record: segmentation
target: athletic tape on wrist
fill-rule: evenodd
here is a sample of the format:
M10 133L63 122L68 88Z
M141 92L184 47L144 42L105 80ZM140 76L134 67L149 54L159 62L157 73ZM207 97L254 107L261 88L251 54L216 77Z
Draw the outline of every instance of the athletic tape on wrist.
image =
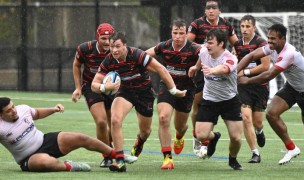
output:
M105 91L105 84L101 84L99 90L100 88L100 91L104 93Z
M249 76L251 72L250 73L250 69L244 69L243 72L245 76Z
M175 95L177 93L177 89L178 88L174 87L170 89L169 90L170 94Z

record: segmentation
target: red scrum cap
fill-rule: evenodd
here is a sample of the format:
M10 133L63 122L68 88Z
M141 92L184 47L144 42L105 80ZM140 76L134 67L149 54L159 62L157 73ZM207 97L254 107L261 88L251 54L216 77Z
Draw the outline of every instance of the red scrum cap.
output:
M96 38L98 39L100 36L105 35L110 35L114 33L114 28L112 27L113 26L107 23L103 23L99 25L96 32Z

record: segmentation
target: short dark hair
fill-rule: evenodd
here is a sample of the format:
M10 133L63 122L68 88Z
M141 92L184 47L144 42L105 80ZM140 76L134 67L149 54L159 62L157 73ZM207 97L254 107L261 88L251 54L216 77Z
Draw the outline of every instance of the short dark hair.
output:
M217 41L218 43L218 44L222 42L223 42L223 47L225 50L226 46L226 45L228 38L227 34L222 30L218 28L214 28L210 30L206 35L207 39L206 37L207 41L214 38L215 36Z
M248 20L246 21L250 21L253 23L251 24L255 26L256 22L255 18L251 15L246 15L241 18L241 22L245 21Z
M221 9L221 0L205 0L205 4L206 6L207 2L216 2L218 4L218 8Z
M3 108L7 106L7 104L8 106L11 100L10 98L6 97L0 97L0 113L3 113Z
M286 40L287 28L282 24L277 23L279 24L274 24L270 27L267 29L270 31L274 31L278 33L279 37L280 38L285 37Z
M172 28L171 26L172 29L174 25L175 26L179 28L184 27L186 27L186 32L187 30L187 26L185 20L178 18L179 19L175 19L172 24Z
M126 45L127 41L125 32L119 31L118 32L114 32L109 38L109 39L114 41L114 42L120 39L124 45L125 43Z

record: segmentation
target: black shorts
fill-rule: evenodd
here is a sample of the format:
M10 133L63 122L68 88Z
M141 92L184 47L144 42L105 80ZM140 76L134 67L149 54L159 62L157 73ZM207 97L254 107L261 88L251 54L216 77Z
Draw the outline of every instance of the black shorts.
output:
M109 96L104 94L100 94L96 93L91 90L91 84L87 84L82 87L82 93L85 97L88 108L90 109L91 106L96 103L100 102L104 102L105 108L106 110L110 110L111 108L112 103L114 98L114 94L113 96Z
M229 100L218 102L214 102L203 99L201 101L198 105L198 113L196 119L197 122L211 122L215 125L217 124L219 115L221 115L222 119L226 120L237 121L242 121L241 106L240 102L237 96L235 96L235 97Z
M162 82L160 83L158 99L157 103L165 102L169 104L175 109L180 112L189 113L191 110L194 98L195 93L195 89L194 87L190 88L187 89L187 92L185 97L176 97L171 94L170 93L167 88L165 84Z
M265 85L261 86L262 85L245 84L247 85L238 85L238 87L239 97L242 104L246 105L250 105L252 109L252 111L265 111L265 109L266 109L269 96L269 87Z
M204 85L205 84L203 72L199 70L197 73L197 74L194 80L195 80L196 88L196 89L195 93L199 93L203 91Z
M150 86L145 89L139 90L137 90L124 88L120 88L116 94L115 98L117 97L121 97L132 103L135 108L136 111L142 115L146 117L152 117L153 115L153 107L155 98L153 89Z
M302 117L304 114L303 112L304 108L304 92L299 92L294 89L288 82L284 83L286 84L275 94L285 100L289 106L290 109L296 102L300 108L302 112Z
M64 154L62 154L59 148L57 139L60 132L52 132L50 133L44 134L43 144L41 146L36 152L22 160L20 163L20 167L22 170L23 171L30 171L28 165L28 161L31 156L35 154L41 153L45 153L53 157L58 158L64 156Z

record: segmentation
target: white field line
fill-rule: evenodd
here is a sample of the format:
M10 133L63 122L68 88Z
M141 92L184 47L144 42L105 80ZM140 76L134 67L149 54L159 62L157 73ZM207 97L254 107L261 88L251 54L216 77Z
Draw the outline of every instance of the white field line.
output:
M47 101L62 102L72 102L72 99L70 98L43 98L27 97L18 97L14 96L14 97L11 98L14 99L23 100L38 101ZM79 100L83 100L84 99L83 97Z

